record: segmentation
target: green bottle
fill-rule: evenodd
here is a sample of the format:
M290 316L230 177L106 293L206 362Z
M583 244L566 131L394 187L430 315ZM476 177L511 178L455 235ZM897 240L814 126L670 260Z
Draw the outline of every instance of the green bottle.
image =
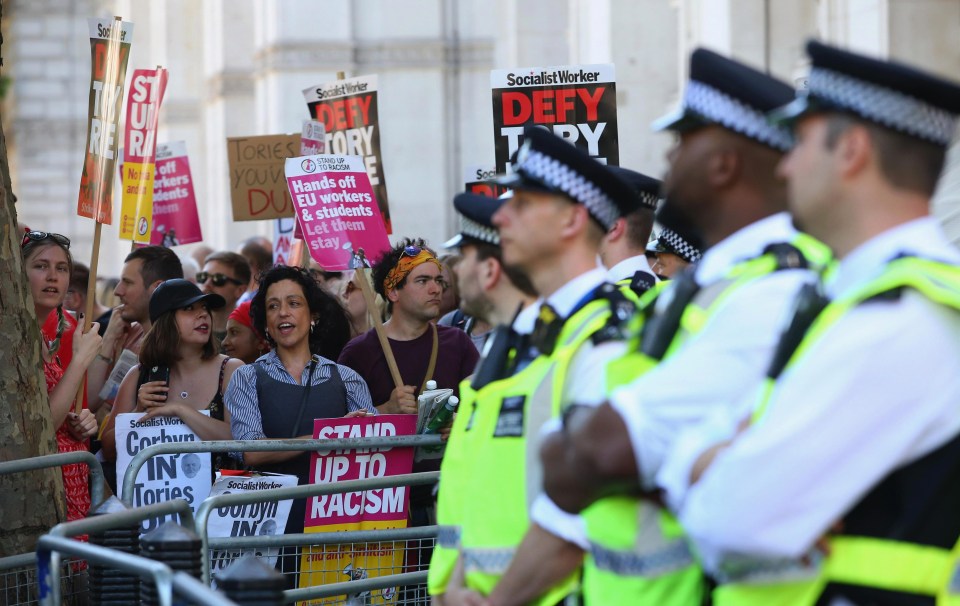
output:
M437 434L441 428L449 423L457 409L460 400L455 396L450 396L435 416L424 429L422 433L426 435ZM444 448L445 444L422 446L423 452L434 453L439 452Z

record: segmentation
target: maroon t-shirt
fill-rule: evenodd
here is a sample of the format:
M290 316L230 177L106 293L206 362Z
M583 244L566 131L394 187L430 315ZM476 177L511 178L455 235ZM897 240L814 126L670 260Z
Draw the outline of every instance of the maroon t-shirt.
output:
M378 406L388 401L395 386L392 379L375 330L372 329L350 341L341 352L338 362L355 370L366 382L370 391L374 406ZM436 381L438 388L451 388L459 398L459 383L474 372L479 357L479 353L468 335L458 328L438 326L438 354L432 379ZM428 329L422 336L410 341L389 340L401 376L405 385L412 385L419 391L424 382L432 351L432 330Z

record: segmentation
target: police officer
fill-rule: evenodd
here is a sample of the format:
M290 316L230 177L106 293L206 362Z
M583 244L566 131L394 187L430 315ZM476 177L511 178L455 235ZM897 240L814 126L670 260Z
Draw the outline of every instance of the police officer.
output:
M499 367L494 358L508 356L510 343L504 344L504 329L512 325L528 334L532 329L537 309L534 305L537 297L528 278L519 270L503 264L498 231L492 222L492 217L505 201L471 193L461 193L454 197L454 206L460 217L460 233L444 244L445 248L457 248L462 256L456 270L462 310L466 313L500 329L495 340L498 349L481 361L480 368ZM469 380L460 385L461 404L444 453L437 503L437 520L440 530L430 565L427 590L434 596L443 596L457 563L461 531L460 499L463 495L462 483L469 478L470 442L478 433L469 430L476 406L499 406L499 401L479 397L493 390L472 391ZM477 378L478 384L488 384L494 380L481 372Z
M537 458L537 433L546 421L557 417L566 404L604 390L603 366L608 358L622 354L619 327L632 316L633 306L616 286L606 282L606 270L596 262L600 241L619 218L637 208L637 197L628 184L586 154L543 129L527 127L513 173L500 181L515 192L492 217L499 230L504 262L525 272L542 298L534 333L517 345L505 380L497 381L480 400L494 405L477 407L470 431L478 433L470 448L471 465L462 495L461 559L465 585L472 592L462 599L486 594L492 603L554 604L575 589L583 548L575 542L582 533L561 536L529 523L529 512L540 492L541 476ZM444 603L470 603L453 597L462 593L452 582ZM536 506L556 509L545 498ZM521 557L521 550L533 554L533 558ZM522 562L523 568L513 567L510 562ZM576 517L568 525L576 530ZM605 338L593 339L602 330Z
M584 574L584 597L587 604L625 603L663 606L699 604L703 591L702 579L675 520L653 502L656 475L679 430L735 404L760 381L776 346L779 324L798 289L814 278L794 241L798 238L785 211L786 191L773 173L791 139L785 129L767 124L764 113L792 98L792 88L750 67L702 49L691 56L690 79L679 111L656 124L679 134L664 185L666 196L658 215L666 228L690 222L709 246L700 262L662 289L643 326L638 351L612 366L624 387L607 394L609 402L595 408L584 407L566 416L565 430L551 434L544 444L545 488L559 506L570 512L584 512L590 551ZM612 491L623 495L596 501Z
M960 116L960 87L902 64L869 58L811 41L806 48L812 63L807 89L776 116L793 121L797 143L779 169L789 182L791 211L797 223L828 245L840 262L823 284L830 301L815 305L815 292L798 303L770 374L772 384L740 433L692 458L689 451L674 453L662 479L706 566L721 583L715 595L716 604L946 604L949 589L957 590L956 547L960 533L960 415L956 415L960 391L960 257L929 213L929 203Z
M673 228L663 228L654 240L647 246L646 251L653 254L654 260L650 266L652 270L660 280L669 279L676 275L685 268L698 261L702 257L702 252L692 232L684 233L675 224Z
M620 167L612 166L608 168L619 175L633 187L639 203L636 210L618 219L604 237L599 253L602 264L608 269L608 280L621 286L633 289L636 294L640 295L653 287L657 280L645 254L645 247L650 238L654 222L654 217L660 195L661 181L641 173Z

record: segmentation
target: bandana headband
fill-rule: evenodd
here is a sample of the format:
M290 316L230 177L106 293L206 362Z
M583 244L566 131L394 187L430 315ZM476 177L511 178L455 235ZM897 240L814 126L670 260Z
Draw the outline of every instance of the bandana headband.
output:
M401 282L418 266L424 263L431 262L437 266L438 270L442 270L440 263L436 257L426 249L421 249L415 256L403 255L399 258L397 265L391 269L383 283L385 293L397 286Z
M251 303L248 301L236 307L229 315L227 319L233 320L251 329L257 338L263 338L253 325L250 310Z

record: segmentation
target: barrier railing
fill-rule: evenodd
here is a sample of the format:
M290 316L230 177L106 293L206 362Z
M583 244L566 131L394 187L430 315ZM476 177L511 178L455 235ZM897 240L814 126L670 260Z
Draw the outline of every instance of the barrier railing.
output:
M64 465L84 463L89 467L91 476L91 502L96 505L102 502L104 498L105 481L101 464L94 455L87 451L78 451L76 452L59 453L23 459L13 460L0 463L0 475L4 475L55 467L60 467Z
M122 480L120 499L131 507L137 474L149 458L160 455L209 452L213 453L236 452L274 452L293 451L324 452L330 450L413 447L437 445L442 443L439 435L408 435L401 436L358 438L343 438L322 440L306 439L227 440L217 441L162 443L152 445L139 451L131 460Z
M171 606L173 595L177 595L210 606L235 606L237 604L184 572L175 572L166 565L149 559L78 541L62 536L47 534L38 539L37 557L40 580L40 605L45 606L59 606L61 602L58 589L59 581L49 585L44 581L53 576L51 573L58 568L58 560L61 553L80 557L86 560L138 575L145 581L153 581L156 585L160 606Z
M138 524L145 520L170 514L178 514L181 524L192 528L195 522L190 506L184 499L175 499L166 502L59 524L55 526L38 541L38 578L41 599L47 595L51 596L49 604L60 604L60 552L83 556L82 550L86 548L101 548L77 541L69 540L68 537L99 533L116 528L126 527ZM41 543L46 538L67 539L72 550L45 548L41 554ZM130 558L135 556L107 549L116 558ZM101 562L125 570L126 568L114 565L114 561L110 560ZM54 541L51 546L60 546L67 545L59 541ZM162 566L169 571L168 567L150 560L145 561ZM97 558L102 557L102 553L97 552ZM139 569L131 571L139 573ZM158 584L158 592L162 593Z

